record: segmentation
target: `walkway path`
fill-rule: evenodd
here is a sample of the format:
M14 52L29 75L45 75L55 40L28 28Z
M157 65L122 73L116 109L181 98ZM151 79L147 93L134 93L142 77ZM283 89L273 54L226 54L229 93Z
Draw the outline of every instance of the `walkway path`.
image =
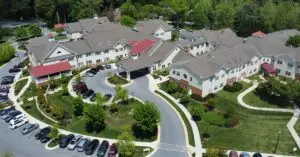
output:
M287 127L291 134L294 139L294 140L297 145L299 149L300 147L300 138L298 134L294 128L294 127L297 122L299 118L300 110L299 108L297 108L294 113L293 116L289 122L288 121Z
M283 109L271 108L267 108L255 107L245 103L243 100L243 97L249 93L251 92L258 87L259 83L255 82L254 81L253 85L246 90L239 94L237 98L239 104L244 107L248 109L263 111L278 112L283 112L292 113L295 111L292 109Z

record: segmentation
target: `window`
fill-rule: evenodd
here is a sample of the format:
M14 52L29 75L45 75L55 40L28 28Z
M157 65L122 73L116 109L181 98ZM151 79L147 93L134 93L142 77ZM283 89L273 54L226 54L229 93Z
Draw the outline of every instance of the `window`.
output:
M106 56L105 61L108 61L109 59L109 57L107 57Z
M278 64L282 64L282 61L280 60L277 61Z
M199 53L199 52L197 52L196 54L198 57Z
M156 70L156 66L152 66L154 67L151 69Z
M276 72L279 73L281 72L281 69L276 69Z
M199 45L197 45L197 48L199 48Z
M191 46L191 50L193 50L193 46Z
M177 72L177 76L180 76L180 72Z
M86 63L87 65L92 64L92 61L90 60L88 61L86 61Z
M297 65L297 68L300 68L300 65Z
M71 57L67 60L72 61L74 60L74 57Z
M288 67L290 68L294 66L293 65L292 63L288 63Z
M165 65L162 65L162 68L165 68Z
M185 74L183 74L183 76L186 80L187 79L187 75Z
M285 75L286 75L290 76L291 74L291 72L287 71L286 70Z
M79 67L83 65L83 64L84 63L80 62L78 63L77 64L78 68Z
M105 54L109 53L109 50L105 50L104 52Z
M78 59L83 57L81 56L83 55L79 55L75 57Z
M101 52L97 52L94 54L98 55L101 55Z
M190 77L190 81L192 81L192 77Z
M110 41L107 41L107 45L110 45Z
M214 90L217 90L218 88L217 84L214 88Z
M173 74L177 73L175 72L177 71L173 70Z
M86 56L87 57L91 56L91 53L87 53Z
M58 51L57 54L61 54L61 51Z
M120 48L119 51L123 51L123 48Z
M221 83L220 86L220 88L224 86L224 83Z
M118 52L118 49L115 49L115 52Z
M100 63L101 61L101 59L97 59L96 62L96 63Z

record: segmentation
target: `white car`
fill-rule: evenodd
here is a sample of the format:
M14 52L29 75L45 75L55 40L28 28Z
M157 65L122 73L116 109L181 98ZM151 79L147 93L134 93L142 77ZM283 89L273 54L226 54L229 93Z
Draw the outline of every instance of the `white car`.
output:
M74 150L75 148L82 138L82 136L80 135L78 135L74 137L69 144L68 147L69 150Z
M11 121L9 127L12 131L13 130L27 123L28 123L28 119L27 118L16 120L12 122Z
M25 119L26 117L24 114L20 114L16 116L11 120L9 121L12 123L17 120Z

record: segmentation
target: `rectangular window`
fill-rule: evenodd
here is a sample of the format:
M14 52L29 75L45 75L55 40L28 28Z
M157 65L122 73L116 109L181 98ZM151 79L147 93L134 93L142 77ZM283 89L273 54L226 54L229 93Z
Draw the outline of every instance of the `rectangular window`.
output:
M109 50L105 50L104 52L105 54L109 53Z
M291 75L291 72L287 71L284 73L289 76Z
M282 61L280 60L277 61L278 64L282 64Z
M115 52L118 52L118 49L115 49Z
M276 69L276 72L279 73L281 72L281 69Z
M151 69L156 70L156 66L152 66L154 67Z
M192 77L190 77L190 81L192 81Z
M101 52L97 52L94 54L98 55L101 55Z
M105 61L108 61L109 59L109 57L107 57L106 56Z
M101 59L97 59L96 62L97 63L101 63Z
M81 67L83 64L84 63L81 62L77 63L77 67Z
M180 76L180 72L177 72L177 76Z
M81 56L83 55L79 55L75 57L78 59L83 57Z
M74 60L74 57L71 57L67 60L72 61Z
M191 46L191 50L193 50L193 46Z
M86 63L87 65L92 64L92 61L90 60L88 61L86 61Z
M87 53L86 56L87 57L91 56L91 53Z
M290 68L294 66L293 65L292 63L288 63L288 67Z

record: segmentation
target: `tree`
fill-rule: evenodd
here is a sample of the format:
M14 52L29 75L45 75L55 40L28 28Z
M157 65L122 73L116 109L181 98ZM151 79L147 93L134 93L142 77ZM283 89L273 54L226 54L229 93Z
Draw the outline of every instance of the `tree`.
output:
M15 36L20 39L25 38L28 36L27 30L24 28L20 27L16 29L15 32Z
M268 31L266 32L271 32L275 30L277 26L275 26L276 24L276 22L278 18L278 9L276 5L271 1L269 1L271 0L267 1L265 5L264 5L260 8L260 12L263 17L264 21L265 29Z
M15 157L15 155L10 152L5 151L2 153L2 157Z
M163 90L170 94L171 94L175 93L178 89L179 87L176 82L170 81L167 82L162 84L161 87Z
M234 9L232 5L229 4L231 3L222 2L224 3L218 3L220 4L216 5L214 12L214 21L213 26L215 29L219 29L231 27L233 26L235 11L234 13Z
M105 99L101 93L96 93L96 104L99 105L103 105L103 104L105 101Z
M136 23L135 19L129 16L125 15L121 16L121 18L120 23L125 26L132 27L133 27L137 24Z
M78 83L82 81L82 76L79 74L78 74L75 79L76 82Z
M130 133L126 132L122 133L122 134L118 136L118 143L117 141L118 150L120 154L121 155L125 157L131 157L133 154L135 150L135 144L133 143L133 139L134 139L132 135Z
M128 90L123 88L121 87L123 86L117 85L115 88L115 94L116 92L115 97L116 97L115 100L121 100L121 104L122 103L128 100Z
M165 0L165 2L168 6L170 10L171 8L171 12L173 12L175 17L176 23L176 27L178 28L180 22L182 22L184 15L184 13L188 11L189 8L188 1L184 0Z
M198 121L201 120L201 116L204 114L204 110L202 106L200 105L202 104L193 104L191 108L191 114L194 120Z
M300 47L300 35L296 35L294 36L290 36L288 40L286 42L286 46Z
M259 30L264 31L264 23L263 18L260 13L258 8L257 5L249 3L251 4L249 4L244 5L240 10L239 9L235 15L234 22L234 28L239 36L245 37L249 36L253 33Z
M50 132L48 136L50 139L55 138L57 137L59 132L57 127L53 127Z
M172 41L174 41L178 40L179 36L179 32L177 31L172 31L171 38Z
M77 116L82 116L83 114L83 110L84 106L83 105L82 98L81 97L78 97L74 98L72 105L73 105L74 111L74 115Z
M126 3L125 3L120 7L121 13L122 15L126 15L130 17L136 17L137 11L137 10L133 4L132 5L131 0L127 0Z
M140 131L142 135L152 135L156 132L157 128L157 123L159 123L160 119L160 113L157 108L153 103L146 101L144 105L135 105L134 108L133 113L133 117L136 121L136 125L138 130Z
M202 27L208 26L211 24L209 24L210 22L209 17L212 11L212 4L211 0L201 0L200 2L199 0L194 9L192 18L195 24L196 25Z
M87 131L91 132L94 131L98 132L105 128L105 120L107 116L107 115L105 111L101 106L96 104L97 105L89 105L86 112L85 113L85 119L86 127Z
M41 36L42 31L41 30L40 28L37 24L33 24L29 26L28 31L29 29L29 34L31 34L31 35L36 37Z
M14 47L12 47L8 42L6 43L0 44L0 64L3 64L7 62L12 59L15 55L15 51Z
M180 103L184 105L188 105L188 103L189 103L191 99L189 94L182 94L180 98Z

